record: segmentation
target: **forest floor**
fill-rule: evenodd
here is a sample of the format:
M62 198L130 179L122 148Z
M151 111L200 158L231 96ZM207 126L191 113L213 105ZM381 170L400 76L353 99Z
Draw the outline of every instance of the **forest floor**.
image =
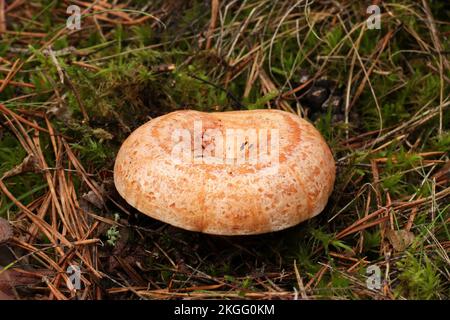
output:
M31 299L162 299L187 298L292 299L450 299L449 223L450 195L450 62L450 12L446 1L327 1L280 1L258 0L236 1L127 1L52 1L0 0L0 217L9 220L13 232L0 248L0 297ZM213 236L181 230L145 216L126 204L113 187L113 165L118 148L131 131L154 117L179 109L216 111L273 108L295 113L313 123L329 143L337 163L337 181L326 209L316 217L288 230L256 236L236 237ZM74 289L68 268L75 265L81 267L81 290ZM379 29L367 11L369 4L377 4L381 10ZM79 30L74 14L78 7L82 15Z

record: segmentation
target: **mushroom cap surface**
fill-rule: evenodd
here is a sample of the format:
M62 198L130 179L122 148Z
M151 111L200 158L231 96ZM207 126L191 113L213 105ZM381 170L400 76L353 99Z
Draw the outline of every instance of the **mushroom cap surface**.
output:
M131 205L146 215L183 229L218 235L248 235L277 231L293 226L318 214L323 210L333 189L335 178L335 162L330 149L320 133L310 123L294 114L277 110L257 110L208 113L184 109L151 120L138 128L125 140L118 153L114 169L114 181L119 194ZM229 129L241 135L229 135ZM238 155L247 157L239 163Z

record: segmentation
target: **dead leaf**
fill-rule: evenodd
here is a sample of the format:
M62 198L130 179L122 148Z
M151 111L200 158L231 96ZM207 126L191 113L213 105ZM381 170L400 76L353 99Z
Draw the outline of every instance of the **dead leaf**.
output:
M3 177L0 179L3 179L27 172L40 172L40 167L37 158L33 155L31 154L24 158L24 159L20 165L18 165L12 169L4 173Z
M82 199L86 201L97 208L100 209L104 207L104 200L99 197L98 197L96 193L91 190L91 191L88 192L82 195ZM103 193L103 190L100 191Z
M5 270L0 268L0 299L5 300L12 300L17 298L17 295L14 289L18 286L26 286L35 285L41 282L43 276L47 274L51 274L51 272L47 270L28 271L17 268L7 269Z
M52 107L47 110L46 114L49 115L55 116L58 120L65 121L67 122L71 120L72 116L72 111L68 108L67 104L62 101L61 102L56 104ZM65 98L63 97L65 96L61 97L61 100Z
M411 231L403 230L389 230L386 232L386 236L389 241L393 247L395 251L400 252L405 250L411 245L414 240L415 236L414 235Z
M2 218L0 218L0 244L2 244L8 242L13 236L13 230L9 222L6 220Z
M14 298L14 297L5 293L0 290L0 300L13 300Z

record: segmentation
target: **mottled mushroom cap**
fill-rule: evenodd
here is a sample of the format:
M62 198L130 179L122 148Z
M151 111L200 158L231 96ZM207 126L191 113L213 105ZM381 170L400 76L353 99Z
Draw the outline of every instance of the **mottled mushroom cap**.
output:
M189 110L170 113L151 120L134 131L121 146L115 162L114 179L117 190L129 204L148 216L184 229L218 235L245 235L265 233L285 229L317 215L323 210L332 191L335 179L335 163L329 147L319 132L308 122L293 114L277 110L259 110L207 113ZM230 135L229 128L233 132L240 135ZM246 159L238 158L244 154Z

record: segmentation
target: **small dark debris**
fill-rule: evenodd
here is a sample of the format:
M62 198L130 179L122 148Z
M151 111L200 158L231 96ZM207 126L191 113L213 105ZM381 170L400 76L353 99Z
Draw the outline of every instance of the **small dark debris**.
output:
M307 109L307 114L310 119L315 120L325 113L331 108L331 112L333 116L333 122L343 121L344 117L344 110L342 109L343 103L343 89L339 87L337 83L334 81L323 78L315 81L296 93L296 95L303 107ZM294 87L299 86L307 82L312 77L301 70L298 83L294 83Z

